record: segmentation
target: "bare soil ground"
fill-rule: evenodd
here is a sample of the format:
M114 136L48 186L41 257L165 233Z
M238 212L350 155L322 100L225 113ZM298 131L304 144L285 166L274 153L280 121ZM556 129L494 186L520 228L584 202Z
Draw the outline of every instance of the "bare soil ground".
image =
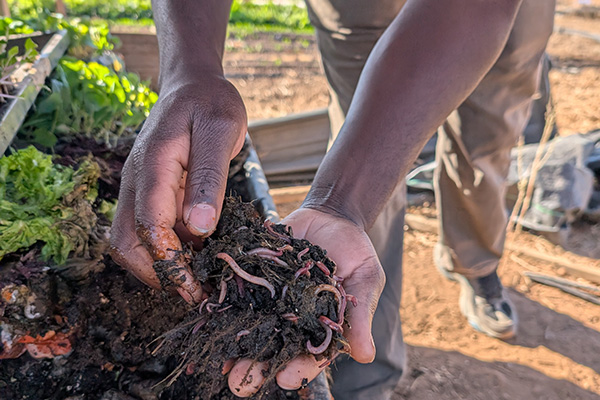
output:
M408 230L405 235L404 288L402 314L410 367L403 385L398 392L398 399L486 399L600 399L600 307L566 294L558 290L530 282L522 274L529 270L564 276L564 271L554 270L552 266L510 251L506 252L499 270L500 275L519 311L521 321L517 338L507 342L492 339L471 330L457 308L459 286L443 280L432 264L432 251L437 238L435 234ZM246 101L250 119L262 119L325 107L328 101L326 81L320 69L316 46L313 37L271 35L229 39L226 71ZM551 38L548 50L554 66L550 76L560 135L600 129L600 43L577 36L555 33ZM600 34L600 19L586 15L556 14L556 25ZM508 238L543 252L561 255L562 251L541 238L528 234ZM581 9L577 0L558 0L558 11L569 11ZM278 201L279 211L285 215L298 206L300 201ZM436 211L431 208L424 207L410 211L434 217ZM600 0L592 0L592 7L600 7Z

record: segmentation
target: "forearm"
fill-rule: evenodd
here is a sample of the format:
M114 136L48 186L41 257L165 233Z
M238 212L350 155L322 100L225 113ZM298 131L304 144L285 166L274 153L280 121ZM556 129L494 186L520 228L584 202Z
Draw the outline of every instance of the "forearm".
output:
M443 121L473 90L498 57L506 41L521 0L410 0L375 46L364 68L345 122L333 147L323 160L304 206L341 214L366 229L372 224L397 184L405 175L428 139Z
M160 81L161 87L183 81L199 73L205 73L223 75L222 60L227 26L232 0L152 0L152 4L159 43L160 59Z

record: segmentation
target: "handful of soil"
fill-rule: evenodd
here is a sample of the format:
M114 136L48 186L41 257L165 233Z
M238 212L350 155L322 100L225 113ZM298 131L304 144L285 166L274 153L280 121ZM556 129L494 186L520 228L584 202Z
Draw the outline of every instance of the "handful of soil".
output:
M188 248L181 255L208 295L201 305L190 312L183 323L160 337L154 353L177 356L181 362L162 384L170 385L182 374L198 376L198 391L202 399L216 399L235 398L228 390L226 376L222 373L225 361L246 358L268 363L269 371L263 371L266 382L254 398L271 398L277 388L273 377L291 360L302 354L312 354L326 366L338 353L349 352L349 346L343 335L344 316L348 300L355 305L357 299L345 293L341 278L336 275L336 264L327 257L324 250L303 239L294 239L290 228L267 221L263 223L252 205L229 198L225 203L217 230L205 243L204 249L197 252ZM156 261L154 267L163 284L168 284L168 276L176 267L172 261Z

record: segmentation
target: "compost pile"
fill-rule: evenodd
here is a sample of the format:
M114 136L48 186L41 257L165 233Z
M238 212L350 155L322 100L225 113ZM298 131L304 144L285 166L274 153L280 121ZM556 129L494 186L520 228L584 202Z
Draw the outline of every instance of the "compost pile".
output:
M293 239L288 228L262 221L251 204L228 198L216 232L205 243L205 247L197 252L189 248L182 253L209 296L201 305L188 305L179 298L146 287L118 267L107 257L84 279L80 276L75 280L62 269L50 268L35 255L37 250L5 257L0 273L2 300L0 311L2 346L0 353L0 399L136 399L151 400L181 398L216 399L234 399L221 372L226 359L249 358L269 362L265 385L255 398L276 399L298 399L298 392L286 392L277 387L274 377L286 362L298 355L312 353L326 365L337 353L349 350L341 329L347 302L357 301L351 296L345 294L334 263L326 257L325 251L303 240ZM155 267L161 275L170 269L169 262L156 262Z
M204 249L198 253L188 249L181 254L210 296L195 310L190 313L183 324L163 335L155 352L162 354L184 354L169 379L173 381L181 374L199 376L201 398L206 399L219 392L218 400L227 393L226 384L222 371L225 360L247 358L268 362L270 368L262 373L266 376L266 386L256 397L273 398L273 377L288 361L301 354L312 353L327 366L339 352L349 352L349 347L342 334L347 299L355 303L355 298L345 293L333 261L326 257L325 251L305 240L293 238L289 228L266 221L262 223L252 205L229 198L226 202L217 231L206 241ZM173 261L159 261L154 264L158 275L168 284L167 276L174 266Z

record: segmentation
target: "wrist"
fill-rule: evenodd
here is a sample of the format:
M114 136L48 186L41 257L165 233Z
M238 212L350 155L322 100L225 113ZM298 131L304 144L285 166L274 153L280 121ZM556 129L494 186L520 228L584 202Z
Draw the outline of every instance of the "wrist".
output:
M368 223L356 205L348 201L350 197L343 194L334 193L330 188L324 188L314 184L300 208L304 208L314 210L346 220L365 231Z

